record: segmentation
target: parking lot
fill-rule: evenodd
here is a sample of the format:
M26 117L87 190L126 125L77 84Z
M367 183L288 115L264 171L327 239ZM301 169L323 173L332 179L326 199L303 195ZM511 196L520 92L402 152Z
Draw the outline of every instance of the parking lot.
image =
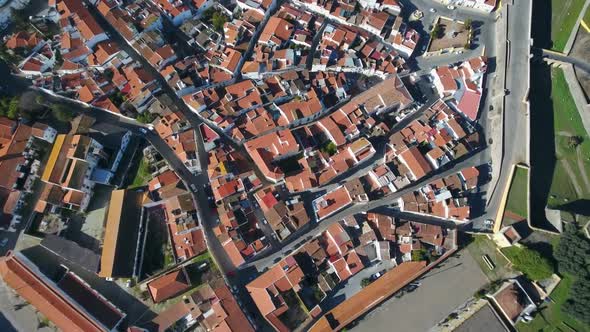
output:
M481 287L487 283L487 279L481 271L478 265L466 250L462 250L442 263L438 268L432 270L419 280L422 285L412 292L404 295L400 298L392 297L363 318L352 330L357 331L391 331L422 332L427 331L469 298Z

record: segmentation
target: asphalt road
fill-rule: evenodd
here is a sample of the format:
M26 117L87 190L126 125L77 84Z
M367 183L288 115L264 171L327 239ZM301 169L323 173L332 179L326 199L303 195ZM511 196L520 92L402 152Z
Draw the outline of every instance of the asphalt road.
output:
M492 219L499 210L502 192L507 185L512 165L522 162L528 164L528 116L526 112L527 86L530 79L530 28L531 22L527 19L522 19L529 17L528 13L532 5L531 0L520 0L510 4L504 4L502 11L507 17L508 30L506 78L506 88L510 93L504 97L503 120L503 155L501 161L500 171L497 181L497 189L488 204L488 213Z

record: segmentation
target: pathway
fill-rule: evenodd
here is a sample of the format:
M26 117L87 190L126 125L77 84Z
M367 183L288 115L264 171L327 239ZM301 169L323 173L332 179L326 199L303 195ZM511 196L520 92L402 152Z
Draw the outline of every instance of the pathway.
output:
M572 169L570 164L569 163L566 159L562 159L558 161L561 162L565 170L569 177L578 197L579 197L583 196L583 192Z

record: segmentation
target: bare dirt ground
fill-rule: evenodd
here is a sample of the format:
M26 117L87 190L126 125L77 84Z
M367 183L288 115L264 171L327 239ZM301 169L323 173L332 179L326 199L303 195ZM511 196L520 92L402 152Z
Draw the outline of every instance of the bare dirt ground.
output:
M582 27L580 27L570 54L572 56L590 63L590 34ZM576 75L586 96L587 101L590 101L590 73L581 70L575 69Z

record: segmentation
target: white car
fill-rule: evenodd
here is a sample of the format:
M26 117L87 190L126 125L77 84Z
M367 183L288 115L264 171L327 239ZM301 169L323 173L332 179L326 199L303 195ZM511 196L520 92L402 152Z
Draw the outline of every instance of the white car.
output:
M436 9L435 8L431 8L428 10L432 13L436 13Z
M9 240L7 239L9 238L5 238L3 239L2 239L0 243L0 247L3 247L7 245Z
M139 131L144 134L147 134L147 130L144 128L140 128Z
M451 5L447 6L447 9L452 10L456 9L455 8L455 6Z

